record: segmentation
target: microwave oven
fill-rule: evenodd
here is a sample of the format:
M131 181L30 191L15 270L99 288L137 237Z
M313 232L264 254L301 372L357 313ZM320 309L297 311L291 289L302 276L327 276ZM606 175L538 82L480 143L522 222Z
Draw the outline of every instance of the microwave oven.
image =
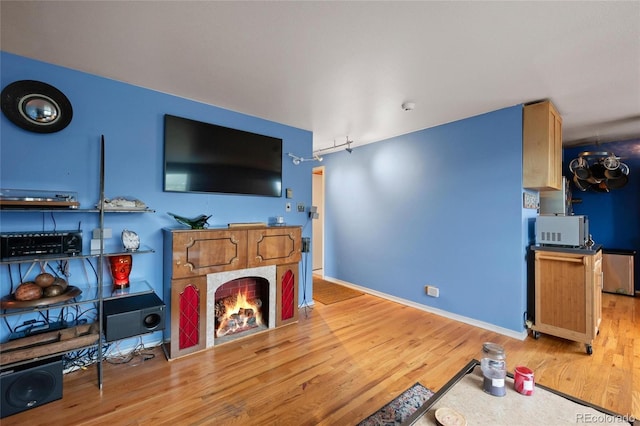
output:
M535 225L536 241L536 245L545 245L575 247L584 247L589 238L589 227L588 218L583 215L568 216L554 215L539 215L536 219Z

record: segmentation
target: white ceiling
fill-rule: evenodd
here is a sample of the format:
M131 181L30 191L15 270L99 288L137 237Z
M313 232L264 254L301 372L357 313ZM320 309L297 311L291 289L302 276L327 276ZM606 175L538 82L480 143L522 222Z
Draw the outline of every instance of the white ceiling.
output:
M0 48L5 51L313 131L314 150L345 143L348 137L357 146L522 103L551 98L563 117L565 145L600 143L640 138L640 1L501 2L299 1L278 2L158 1L1 1L0 6ZM402 111L402 102L416 102L414 111Z

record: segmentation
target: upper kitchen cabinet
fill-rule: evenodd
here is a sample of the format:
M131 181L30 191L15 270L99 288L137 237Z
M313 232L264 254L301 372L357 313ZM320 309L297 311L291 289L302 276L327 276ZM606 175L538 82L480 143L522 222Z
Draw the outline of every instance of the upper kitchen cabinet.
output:
M562 118L550 101L545 101L525 106L523 114L523 188L538 190L560 190L562 186Z

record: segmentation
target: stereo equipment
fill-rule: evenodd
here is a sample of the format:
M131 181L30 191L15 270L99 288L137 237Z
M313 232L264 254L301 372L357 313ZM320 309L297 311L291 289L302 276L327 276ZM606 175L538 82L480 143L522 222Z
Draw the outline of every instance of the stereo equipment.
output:
M15 327L14 332L11 333L8 340L14 340L35 335L58 330L65 328L69 328L88 323L87 319L83 319L67 321L58 321L38 320L33 319L26 321L20 326Z
M49 254L56 255L62 254L71 255L76 255L82 253L82 232L71 230L69 231L18 232L10 232L0 234L0 255L3 259L21 256L45 255Z
M63 378L63 364L61 356L55 358L38 361L27 364L0 370L0 381L1 395L0 418L3 418L62 398Z
M103 303L103 325L106 342L109 342L165 329L165 305L159 297L154 293L146 293L142 294L105 300Z
M0 207L11 209L40 209L44 208L53 209L76 209L79 207L78 196L77 192L59 191L35 190L29 190L0 188Z

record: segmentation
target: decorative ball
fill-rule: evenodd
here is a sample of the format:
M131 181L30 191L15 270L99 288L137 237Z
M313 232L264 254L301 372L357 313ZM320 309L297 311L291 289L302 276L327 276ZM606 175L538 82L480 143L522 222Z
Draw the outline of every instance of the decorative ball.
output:
M54 284L50 286L43 289L43 293L44 297L52 297L60 295L64 293L64 291L62 287Z
M44 272L46 273L40 273L40 274L36 276L35 280L34 280L37 285L43 288L49 287L50 286L54 283L55 279L55 278L52 274L48 273Z
M53 284L62 288L63 292L67 289L68 285L68 283L65 279L58 277L56 277Z
M41 298L43 293L43 289L35 283L30 281L31 282L25 282L19 285L15 291L14 294L15 299L21 301L27 301L36 300Z

